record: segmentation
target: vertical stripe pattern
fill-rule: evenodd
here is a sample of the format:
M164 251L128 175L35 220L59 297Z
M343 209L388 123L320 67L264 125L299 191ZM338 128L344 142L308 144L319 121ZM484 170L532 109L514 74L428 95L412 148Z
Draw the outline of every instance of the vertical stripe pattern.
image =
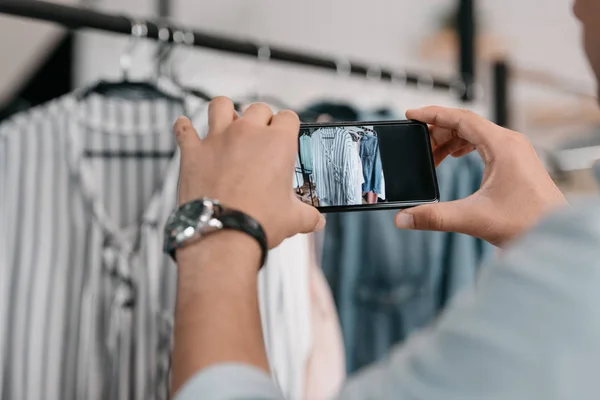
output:
M322 128L315 131L311 136L312 148L312 163L317 195L320 201L321 206L340 206L358 204L362 203L361 197L357 197L358 189L362 167L356 157L356 147L349 132L342 128Z
M175 144L171 132L173 123L184 110L181 104L160 100L129 101L92 95L83 101L67 96L14 117L0 125L0 327L0 398L26 400L104 399L127 400L168 399L174 309L176 300L177 274L173 261L162 253L163 227L177 200L179 153L171 159L84 158L83 151L173 151ZM288 289L272 287L278 294L274 303L262 304L261 311L262 320L280 321L266 337L276 338L281 344L270 351L271 366L278 372L306 361L307 351L300 351L294 333L282 334L281 324L293 323L308 329L311 320L300 311L309 301L308 292L291 284ZM300 260L295 271L282 261L279 269L272 265L262 273L262 280L283 280L298 283L297 274L304 274ZM282 389L296 388L304 383L303 367L298 367ZM299 260L309 252L306 246L298 244L286 257L280 250L280 258ZM194 124L202 134L207 131L206 112ZM281 314L283 304L290 309Z
M176 204L178 156L173 159L83 158L83 150L172 151L175 147L171 131L173 122L183 112L182 105L161 100L129 101L92 96L81 103L68 96L12 118L0 125L0 323L3 328L0 332L0 397L4 399L150 399L167 397L172 323L176 289L176 271L169 258L162 254L162 225Z

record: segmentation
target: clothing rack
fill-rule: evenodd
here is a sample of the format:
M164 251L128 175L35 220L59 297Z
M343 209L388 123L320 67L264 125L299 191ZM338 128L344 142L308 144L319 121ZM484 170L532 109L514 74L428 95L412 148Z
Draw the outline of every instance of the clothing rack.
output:
M466 102L472 101L475 96L472 89L473 84L476 80L476 19L475 0L459 0L458 11L458 19L459 53L459 69L461 78L466 88L462 96L462 100Z
M172 43L174 31L193 35L194 40L192 46L206 48L231 53L331 70L350 75L361 76L376 80L397 82L409 85L422 85L438 90L449 90L461 84L460 77L458 81L442 79L426 74L396 70L345 60L335 60L314 54L295 51L281 47L221 36L167 25L170 33L168 40ZM46 21L60 24L71 29L93 29L122 34L131 35L132 29L132 23L144 23L147 27L147 33L144 38L159 40L159 30L164 26L159 27L157 23L137 18L132 18L122 15L115 15L77 7L51 3L43 1L13 0L0 0L0 13ZM462 85L468 92L468 85Z

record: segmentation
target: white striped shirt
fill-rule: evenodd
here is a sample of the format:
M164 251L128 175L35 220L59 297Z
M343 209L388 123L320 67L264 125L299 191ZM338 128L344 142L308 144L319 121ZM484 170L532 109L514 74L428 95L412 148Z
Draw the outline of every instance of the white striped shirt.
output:
M162 100L124 100L94 95L81 102L70 95L14 117L0 125L0 327L0 398L25 400L102 399L161 399L167 397L171 343L176 290L176 269L171 259L162 253L163 225L176 204L179 166L178 153L172 159L138 158L84 158L84 150L172 151L176 148L172 133L172 124L184 110L180 104ZM297 243L277 250L278 254L261 273L261 316L266 327L275 331L265 333L272 369L286 374L284 392L297 392L304 381L303 367L290 368L308 357L293 349L298 340L293 332L282 333L280 327L295 324L310 327L310 315L304 310L310 296L304 286L285 286L284 282L298 282L308 274L308 264L297 261L294 268L279 260L298 259L309 252L307 239L298 237L288 241ZM202 113L202 119L194 122L200 133L206 132L206 113ZM295 354L296 360L281 356Z
M358 204L362 204L362 198L358 194L357 187L361 185L360 180L360 174L362 174L362 167L356 156L357 148L351 137L350 133L345 129L338 127L336 128L322 128L317 130L312 134L313 164L313 171L316 188L316 192L322 206L340 206Z
M0 180L1 194L0 211L1 241L5 246L0 263L2 274L2 307L0 317L3 333L0 354L2 361L2 399L146 399L166 397L172 320L175 296L176 272L170 260L161 253L162 225L175 204L179 159L85 159L83 149L112 150L172 151L175 146L171 133L172 122L183 112L182 107L165 101L140 101L108 100L93 96L81 103L68 96L18 116L0 126Z

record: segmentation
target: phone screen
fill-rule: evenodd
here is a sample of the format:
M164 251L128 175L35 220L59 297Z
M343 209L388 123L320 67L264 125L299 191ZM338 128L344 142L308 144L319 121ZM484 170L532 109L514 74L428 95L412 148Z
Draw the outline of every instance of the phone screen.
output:
M302 201L317 207L323 212L334 211L351 211L388 208L404 208L439 201L439 193L427 125L414 121L392 121L388 122L367 122L312 124L301 124L299 136L299 148L294 177L294 189L296 194Z

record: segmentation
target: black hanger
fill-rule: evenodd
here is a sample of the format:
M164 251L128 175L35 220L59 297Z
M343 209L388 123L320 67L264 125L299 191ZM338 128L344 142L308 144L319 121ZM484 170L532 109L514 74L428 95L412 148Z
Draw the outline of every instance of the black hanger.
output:
M159 88L155 83L147 81L140 81L134 82L129 79L129 70L131 66L131 58L136 45L139 41L147 35L148 28L145 22L132 22L132 39L126 52L122 55L121 60L122 80L113 82L102 80L84 89L77 94L77 99L81 101L94 94L131 100L152 100L163 99L175 103L184 105L184 98L175 96ZM152 151L148 152L136 151L104 151L86 150L83 157L92 158L98 158L117 159L128 158L145 159L149 158L153 159L172 158L176 152L172 151Z

